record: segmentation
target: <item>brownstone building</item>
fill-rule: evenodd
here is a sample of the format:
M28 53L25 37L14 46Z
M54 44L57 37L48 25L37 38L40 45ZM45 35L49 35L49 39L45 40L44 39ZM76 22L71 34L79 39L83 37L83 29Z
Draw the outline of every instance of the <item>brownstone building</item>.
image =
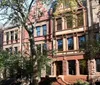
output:
M87 69L87 61L85 60L84 53L85 44L87 35L86 36L87 26L87 21L86 16L87 16L86 12L86 8L81 3L77 1L72 1L74 2L69 1L70 5L66 3L66 4L62 2L61 4L61 2L57 4L55 11L53 11L54 9L51 8L51 16L52 16L51 21L52 35L53 49L55 52L56 53L52 55L53 63L52 61L51 70L52 76L58 76L62 77L62 79L68 83L73 83L80 79L86 81L87 79L88 70ZM73 5L73 7L71 9L70 7L72 3ZM53 12L53 14L52 14L52 10Z

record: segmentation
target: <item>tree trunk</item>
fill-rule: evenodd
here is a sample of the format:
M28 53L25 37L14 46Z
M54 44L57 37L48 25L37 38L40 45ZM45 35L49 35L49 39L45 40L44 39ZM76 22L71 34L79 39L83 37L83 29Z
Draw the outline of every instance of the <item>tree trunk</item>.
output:
M37 58L38 58L35 46L34 36L33 33L29 33L29 37L30 45L30 60L33 68L32 69L33 73L32 71L31 80L32 85L38 85L38 71L37 62Z

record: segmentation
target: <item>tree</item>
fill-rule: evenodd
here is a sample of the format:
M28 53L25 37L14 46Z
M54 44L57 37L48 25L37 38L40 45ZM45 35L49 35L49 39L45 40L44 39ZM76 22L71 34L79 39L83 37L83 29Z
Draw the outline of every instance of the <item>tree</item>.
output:
M37 85L38 85L38 60L40 60L40 57L37 53L37 52L34 40L34 34L33 36L34 32L34 28L36 23L39 16L38 12L40 11L38 10L35 11L39 11L35 13L38 13L36 14L34 19L36 20L33 22L31 21L29 17L30 17L30 15L31 9L33 5L38 3L37 0L1 0L0 3L0 9L2 12L0 15L1 15L3 19L7 19L6 23L5 24L9 23L8 22L15 25L18 25L23 28L26 29L27 32L29 36L30 48L30 59L32 67L32 72L31 76L32 74L31 81L32 79L32 84ZM43 2L45 1L46 2L48 1L44 0L40 0ZM30 27L27 25L30 24Z
M22 65L21 67L22 63L21 64L22 60L22 56L21 58L20 54L15 54L17 55L13 54L9 53L10 52L4 51L2 50L0 53L0 70L3 71L3 77L5 78L9 77L13 77L17 74L15 73L18 73L18 68L22 68ZM8 74L9 74L9 75L8 76Z

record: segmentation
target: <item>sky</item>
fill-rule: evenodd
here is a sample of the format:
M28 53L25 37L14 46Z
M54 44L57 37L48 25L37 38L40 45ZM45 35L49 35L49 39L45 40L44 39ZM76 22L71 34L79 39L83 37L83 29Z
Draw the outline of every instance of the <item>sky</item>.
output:
M3 23L4 24L7 20L8 19L1 19L4 17L0 15L0 25L1 27ZM29 5L31 1L32 0L26 0L27 5ZM52 2L51 1L56 1L54 0L45 0L48 1L47 5L48 4ZM47 9L51 6L49 5L50 6L44 5ZM34 0L34 4L33 2L34 5L36 0ZM0 11L1 14L3 12L1 11ZM10 9L9 12L7 13L10 13ZM0 0L1 1L3 0ZM9 23L8 22L8 24L9 24ZM49 1L50 1L50 2L49 2Z

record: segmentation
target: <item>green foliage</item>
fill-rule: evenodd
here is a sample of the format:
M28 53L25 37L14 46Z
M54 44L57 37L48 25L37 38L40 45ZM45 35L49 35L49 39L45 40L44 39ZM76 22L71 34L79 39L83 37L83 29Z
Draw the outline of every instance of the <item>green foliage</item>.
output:
M89 83L81 80L79 80L75 83L73 84L75 85L89 85Z
M11 73L11 74L15 73L17 71L17 67L18 69L21 65L21 63L20 63L22 60L21 56L18 54L14 55L16 54L11 54L6 51L1 51L0 54L0 68L1 70L5 69L9 71L13 70ZM9 73L9 74L10 74L10 73Z
M92 40L85 43L89 44L88 45L88 49L87 47L85 55L88 59L94 58L100 54L100 41L96 40Z
M54 13L53 14L54 16L58 16L60 13L60 11L56 9L58 8L62 5L61 4L63 5L63 9L62 7L64 13L66 8L70 8L71 13L72 12L76 12L75 11L78 6L76 0L56 0L57 2L55 5L54 9L55 9Z

